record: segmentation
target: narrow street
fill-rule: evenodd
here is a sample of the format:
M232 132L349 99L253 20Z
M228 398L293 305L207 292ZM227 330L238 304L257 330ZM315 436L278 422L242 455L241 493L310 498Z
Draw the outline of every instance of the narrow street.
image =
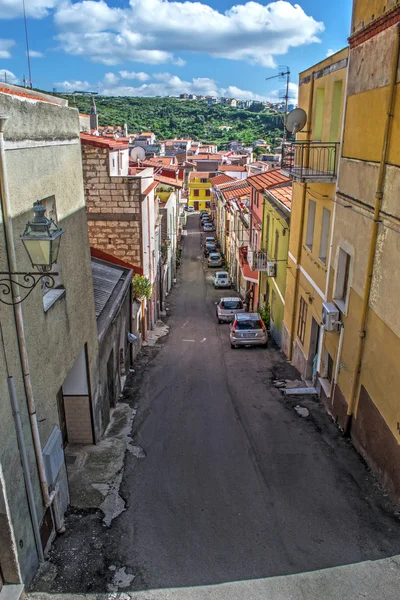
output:
M215 300L232 292L214 290L211 282L212 272L206 269L201 257L198 215L188 217L188 234L184 241L183 261L177 284L168 300L170 332L153 360L147 366L138 392L138 412L133 423L133 442L145 450L145 459L127 454L120 492L127 509L115 519L109 529L101 525L99 513L71 514L67 534L57 540L50 559L56 566L57 576L50 585L36 581L34 591L81 593L105 592L113 570L123 568L135 577L127 590L201 586L295 574L390 557L400 553L400 523L383 494L350 444L343 438L317 401L310 399L285 399L272 382L277 378L297 379L297 374L271 341L268 348L230 349L228 325L218 325L215 316ZM298 403L309 408L310 416L304 419L293 409ZM58 560L64 550L68 552L68 560ZM79 552L86 544L86 560Z

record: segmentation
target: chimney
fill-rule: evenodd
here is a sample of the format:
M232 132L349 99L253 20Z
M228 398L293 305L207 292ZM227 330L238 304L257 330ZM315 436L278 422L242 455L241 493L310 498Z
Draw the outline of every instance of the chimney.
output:
M124 137L128 137L128 126L126 122L124 125Z

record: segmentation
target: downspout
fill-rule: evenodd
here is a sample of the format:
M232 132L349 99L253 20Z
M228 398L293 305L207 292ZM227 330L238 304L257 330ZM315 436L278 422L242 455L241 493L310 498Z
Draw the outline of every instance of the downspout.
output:
M356 395L359 385L366 332L366 326L372 281L376 248L377 243L379 219L383 196L384 179L386 171L386 165L391 131L394 111L397 73L399 61L400 39L400 24L396 25L396 37L392 57L388 104L381 157L379 166L377 186L375 197L374 215L371 227L371 234L366 275L364 287L364 293L356 354L355 367L353 372L351 393L349 399L346 421L344 430L347 436L350 432L356 399Z
M49 495L48 485L46 477L37 419L37 415L30 373L21 302L18 283L12 282L13 307L17 333L18 343L25 390L28 407L31 430L44 507L49 508L56 499L56 492L52 491ZM3 217L9 270L14 273L18 270L14 242L14 237L11 214L11 206L8 185L4 139L4 127L8 117L0 115L0 165L1 205ZM64 525L58 520L58 511L54 510L57 514L56 521L56 529L60 532L64 531Z
M303 237L303 232L305 217L305 209L307 190L307 184L303 182L303 187L301 205L300 219L299 236L296 255L296 263L295 267L296 271L292 318L290 336L288 358L290 361L292 358L293 350L294 334L296 322L297 308L297 304L299 293L299 275L301 256ZM308 110L307 136L306 141L310 141L312 117L312 112L314 89L314 76L315 72L313 71L311 75L311 88L309 97Z

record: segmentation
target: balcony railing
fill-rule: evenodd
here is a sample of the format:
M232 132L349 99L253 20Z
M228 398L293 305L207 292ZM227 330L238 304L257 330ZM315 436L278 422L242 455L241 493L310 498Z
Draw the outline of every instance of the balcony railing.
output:
M254 271L267 271L268 267L267 266L268 259L266 253L261 251L254 251L249 248L247 256L250 268Z
M295 179L306 181L331 181L336 179L337 171L337 159L339 144L338 142L333 142L301 141L284 145L281 169L286 172Z

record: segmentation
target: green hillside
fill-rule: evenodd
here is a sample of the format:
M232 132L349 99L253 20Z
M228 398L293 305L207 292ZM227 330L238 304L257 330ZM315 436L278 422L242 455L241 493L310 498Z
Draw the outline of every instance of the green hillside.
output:
M275 137L280 136L282 132L283 121L281 116L269 114L262 105L256 105L249 110L241 110L221 105L208 106L205 101L192 101L169 98L109 97L97 96L96 101L100 125L122 125L127 121L130 132L154 131L158 139L162 139L174 137L186 137L207 142L216 142L221 148L228 142L234 140L240 140L247 144L258 138L262 138L270 141ZM75 103L81 112L88 113L90 105L90 97L83 95L67 96L71 106ZM218 129L222 126L230 127L231 129Z

